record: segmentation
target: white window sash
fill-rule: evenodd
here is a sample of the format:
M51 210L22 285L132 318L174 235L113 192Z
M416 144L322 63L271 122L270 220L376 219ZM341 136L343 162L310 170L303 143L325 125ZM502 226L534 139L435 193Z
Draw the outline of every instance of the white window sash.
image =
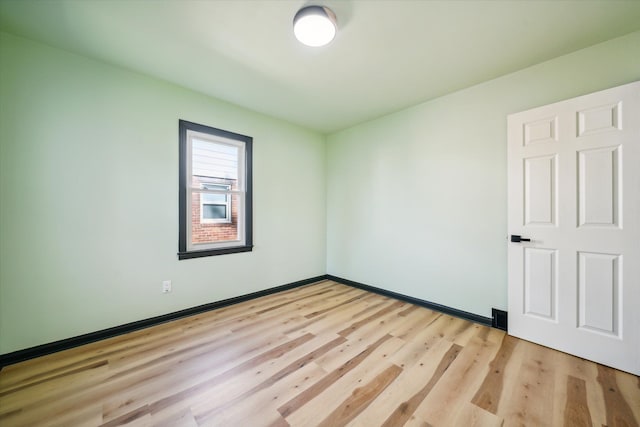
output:
M186 204L187 251L191 251L227 248L239 246L244 246L246 241L245 230L246 194L246 144L242 141L238 141L218 136L187 130L187 145L186 149L187 163L187 198ZM235 240L201 243L193 243L192 202L194 193L209 193L228 194L229 199L234 195L238 195L238 206L237 239ZM210 190L206 190L193 186L193 138L214 142L213 143L230 145L238 147L237 189L228 191ZM231 217L230 206L229 209L229 216Z

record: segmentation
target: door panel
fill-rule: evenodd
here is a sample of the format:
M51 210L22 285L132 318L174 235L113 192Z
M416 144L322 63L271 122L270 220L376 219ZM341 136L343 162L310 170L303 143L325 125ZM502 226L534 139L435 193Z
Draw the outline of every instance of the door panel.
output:
M542 119L534 122L524 124L524 145L529 145L535 143L548 142L557 141L557 117L554 117Z
M509 334L639 375L640 371L640 231L640 81L630 84L510 115L508 119L508 232L532 240L508 243L509 319Z
M551 320L555 320L555 299L557 276L556 263L556 251L548 249L524 248L525 259L524 270L525 314L532 316L536 316Z
M524 201L525 205L524 210L525 217L524 224L529 225L535 224L540 225L554 225L556 216L555 196L556 168L555 155L524 159Z
M580 252L578 265L579 271L579 327L588 330L607 334L619 337L620 296L618 291L619 287L619 255Z
M579 226L587 226L592 225L617 227L619 223L619 211L618 206L620 202L619 188L619 158L621 154L620 147L608 147L595 149L578 151L578 174Z
M620 110L621 103L615 103L617 104L599 106L578 112L578 137L599 132L617 130L622 130L620 118Z

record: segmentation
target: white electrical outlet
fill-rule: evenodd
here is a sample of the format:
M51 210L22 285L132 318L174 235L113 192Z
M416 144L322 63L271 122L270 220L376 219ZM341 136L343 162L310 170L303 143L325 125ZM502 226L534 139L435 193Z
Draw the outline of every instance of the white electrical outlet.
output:
M165 293L171 292L171 288L172 284L171 285L171 280L166 280L162 282L162 292Z

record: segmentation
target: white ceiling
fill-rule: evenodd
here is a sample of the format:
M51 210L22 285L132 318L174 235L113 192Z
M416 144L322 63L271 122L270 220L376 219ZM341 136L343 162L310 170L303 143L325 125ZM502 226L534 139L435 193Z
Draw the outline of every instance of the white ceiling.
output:
M167 80L203 93L325 133L333 132L621 35L640 30L640 1L588 0L571 1L517 0L503 1L329 0L310 3L304 0L277 1L219 0L0 0L0 29ZM304 47L294 39L291 20L297 10L308 4L321 4L331 7L337 15L339 31L331 45L319 48Z

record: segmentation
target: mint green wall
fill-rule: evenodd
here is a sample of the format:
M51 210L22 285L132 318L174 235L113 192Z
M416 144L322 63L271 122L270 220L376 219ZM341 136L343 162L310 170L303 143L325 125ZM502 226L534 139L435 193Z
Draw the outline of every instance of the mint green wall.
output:
M582 50L337 133L329 136L327 152L327 273L489 317L492 307L505 309L507 304L506 223L506 118L507 114L630 82L640 79L640 32Z
M190 91L171 84L10 35L0 33L0 354L271 287L305 278L328 273L487 316L491 307L506 308L506 114L640 79L640 32L616 39L328 136L326 146L321 135ZM254 136L254 252L182 261L177 261L177 120L181 118ZM172 279L174 292L163 295L160 290L162 279Z
M0 45L0 354L130 322L315 276L325 274L325 145L323 136L161 81L2 33ZM254 252L181 261L176 258L178 234L178 119L184 119L252 136L254 141ZM173 293L161 294L161 280L173 280Z

